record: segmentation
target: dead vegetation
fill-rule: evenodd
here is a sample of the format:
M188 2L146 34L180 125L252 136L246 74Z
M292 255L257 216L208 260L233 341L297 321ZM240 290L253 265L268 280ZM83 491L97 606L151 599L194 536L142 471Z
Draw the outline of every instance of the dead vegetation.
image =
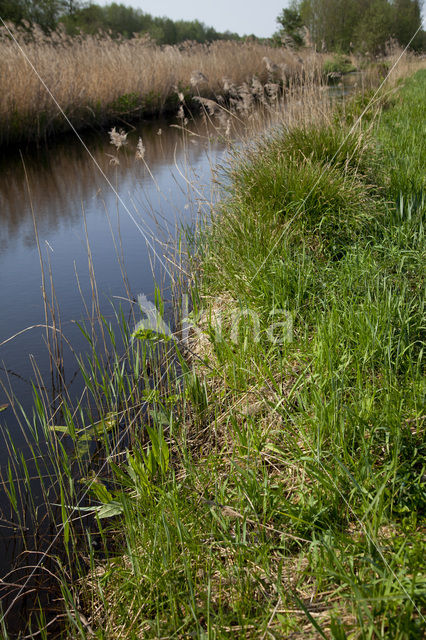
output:
M254 42L237 43L230 41L215 42L205 45L190 42L174 46L158 46L144 36L128 40L113 39L105 35L70 37L59 31L47 37L40 31L35 31L32 36L8 26L0 29L0 79L2 90L0 94L0 143L4 144L20 138L38 138L70 128L66 118L77 128L95 124L99 125L116 118L124 120L170 110L177 111L180 93L185 99L195 96L240 101L242 91L253 100L256 93L264 87L271 97L278 92L278 88L321 73L322 56L307 50L297 55L288 49L274 48Z

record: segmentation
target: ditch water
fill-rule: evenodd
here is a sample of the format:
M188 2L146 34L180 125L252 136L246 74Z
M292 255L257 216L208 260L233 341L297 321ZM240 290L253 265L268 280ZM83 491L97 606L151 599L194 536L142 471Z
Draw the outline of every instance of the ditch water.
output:
M10 446L7 435L26 460L32 458L27 443L28 433L23 432L14 413L10 395L14 396L25 411L31 416L33 401L32 381L36 379L48 388L51 383L49 356L43 326L45 322L40 261L34 225L35 221L49 291L51 270L63 334L77 353L87 351L87 343L76 323L86 317L84 302L91 308L92 290L88 260L87 240L89 241L102 315L113 321L112 301L117 308L120 299L128 297L117 253L122 254L125 271L132 297L142 293L153 301L155 282L167 294L170 281L167 262L164 258L182 226L192 226L204 202L199 189L202 184L209 190L212 166L223 154L225 145L214 139L206 139L206 127L197 129L201 135L183 138L182 131L165 121L142 124L129 132L127 144L118 151L110 144L108 134L82 134L89 153L75 137L68 136L36 152L24 152L1 158L0 171L0 408L0 473L7 486ZM22 548L6 493L0 487L0 598L7 592L6 584L16 582L16 574L9 574ZM76 375L76 360L64 345L65 381L74 398L81 392L82 382ZM14 611L8 625L13 633L23 628L26 614L24 605L23 612ZM146 164L134 158L139 135L144 140ZM112 156L118 156L120 164L116 165ZM7 597L3 603L3 611L8 605ZM197 185L196 193L191 185Z

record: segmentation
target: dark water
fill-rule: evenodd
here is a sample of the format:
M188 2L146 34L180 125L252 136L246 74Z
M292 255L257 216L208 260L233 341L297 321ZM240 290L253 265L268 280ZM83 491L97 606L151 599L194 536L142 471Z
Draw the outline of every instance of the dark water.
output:
M143 293L152 299L155 281L163 286L166 298L169 283L168 264L163 257L182 225L192 225L203 205L202 185L210 185L212 164L224 150L219 143L205 138L205 129L198 129L201 134L184 140L181 131L165 121L142 125L129 133L127 145L116 153L107 134L83 136L93 159L76 139L69 137L37 152L22 152L3 157L0 166L0 405L11 403L9 394L13 394L29 414L33 403L31 381L35 379L34 361L47 388L50 383L50 366L44 330L40 327L45 321L41 287L41 269L34 225L35 220L48 287L50 291L49 264L51 269L63 333L76 352L83 352L88 346L74 321L86 317L83 298L91 309L91 289L87 244L89 240L102 314L113 318L111 301ZM4 491L0 497L0 579L8 573L20 548L10 523L12 516ZM31 458L27 442L29 435L21 430L10 406L0 416L0 473L6 478L9 454L4 433L8 430L15 445L25 459ZM72 393L78 394L80 382L74 377L76 366L69 350L65 345L65 376ZM135 148L140 135L143 139L146 163L135 160ZM127 292L115 246L124 257L124 266L129 287ZM101 173L96 163L116 188L121 201ZM118 156L120 164L116 166L108 154ZM195 191L187 182L197 186Z
M130 134L128 145L119 151L120 166L113 166L107 154L115 154L106 134L88 140L88 146L95 159L117 190L125 206L117 201L117 197L82 146L68 138L66 144L58 145L35 156L23 157L28 176L27 187L22 160L17 156L8 162L3 160L0 172L0 344L16 333L44 321L41 287L41 272L31 207L34 211L47 280L48 260L51 266L64 332L74 342L79 332L70 322L84 316L84 307L77 283L77 273L83 295L90 302L90 286L84 216L93 260L99 296L106 316L111 315L110 301L113 297L126 295L113 237L118 245L121 236L126 271L132 293L152 294L154 285L153 270L158 280L167 279L163 256L166 251L165 245L176 237L176 226L193 222L198 203L194 199L194 192L179 173L186 174L189 180L203 185L209 181L211 159L220 148L217 144L208 150L201 139L194 139L184 147L180 132L164 123L157 123ZM33 376L29 353L34 355L42 371L47 363L42 328L34 328L0 346L0 380L7 386L12 385L21 402L26 404L28 383L17 376L27 380ZM142 163L133 157L139 134L143 136L146 153L145 158L153 177ZM155 247L157 257L150 248L140 228ZM0 389L0 405L8 401ZM136 220L138 227L131 219L125 205ZM8 417L4 412L0 418L3 423ZM160 126L163 133L160 137L157 133Z

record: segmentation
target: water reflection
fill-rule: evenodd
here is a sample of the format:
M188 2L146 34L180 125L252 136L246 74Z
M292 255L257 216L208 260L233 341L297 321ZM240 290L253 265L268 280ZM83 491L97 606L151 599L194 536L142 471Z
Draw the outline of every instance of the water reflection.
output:
M212 163L223 147L206 135L206 128L201 122L193 125L194 135L187 135L164 120L130 130L127 145L116 154L107 134L84 136L90 155L78 141L67 139L33 155L27 153L3 160L0 178L0 404L9 401L3 387L11 388L25 408L30 409L32 401L30 379L34 377L32 357L36 360L42 376L49 372L49 361L42 328L37 327L5 343L8 338L23 329L45 322L41 291L41 272L33 219L34 213L46 274L50 268L65 336L78 352L85 349L84 340L73 322L85 315L84 299L90 299L91 287L87 253L87 241L90 245L102 312L112 317L111 300L129 292L124 287L122 269L124 265L132 295L139 293L152 294L155 282L167 283L167 264L163 256L179 225L192 223L203 198L200 185L209 183ZM134 158L139 135L144 139L146 164ZM7 462L7 454L0 451L0 467ZM3 412L0 416L0 426L10 417ZM113 155L118 155L119 165L110 161ZM123 255L121 265L116 252Z
M65 143L58 143L33 155L25 153L9 158L3 158L0 167L0 252L10 250L13 242L19 241L30 247L34 246L35 238L30 203L35 211L39 234L53 233L59 228L76 224L81 218L81 204L108 188L95 162L115 185L133 189L149 177L143 166L137 166L134 154L139 135L142 135L146 151L146 161L155 177L160 169L173 165L175 158L181 159L184 153L184 137L180 129L172 126L166 121L160 121L129 132L127 145L119 151L120 166L112 166L111 157L115 150L109 143L108 134L82 135L94 159L84 150L78 141L67 138ZM190 155L191 164L196 165L200 157L205 154L204 131L198 125L198 130L202 137L191 136L186 141L186 150ZM106 198L111 199L111 193Z

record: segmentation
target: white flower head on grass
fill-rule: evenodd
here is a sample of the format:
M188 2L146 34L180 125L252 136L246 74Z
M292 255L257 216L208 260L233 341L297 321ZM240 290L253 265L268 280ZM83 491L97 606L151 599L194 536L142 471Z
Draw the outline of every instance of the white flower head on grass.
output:
M127 133L126 133L122 130L117 131L115 126L109 133L110 137L110 143L116 147L118 151L118 149L127 144Z
M141 137L139 137L139 140L136 149L136 159L140 160L144 160L145 154L145 148Z

